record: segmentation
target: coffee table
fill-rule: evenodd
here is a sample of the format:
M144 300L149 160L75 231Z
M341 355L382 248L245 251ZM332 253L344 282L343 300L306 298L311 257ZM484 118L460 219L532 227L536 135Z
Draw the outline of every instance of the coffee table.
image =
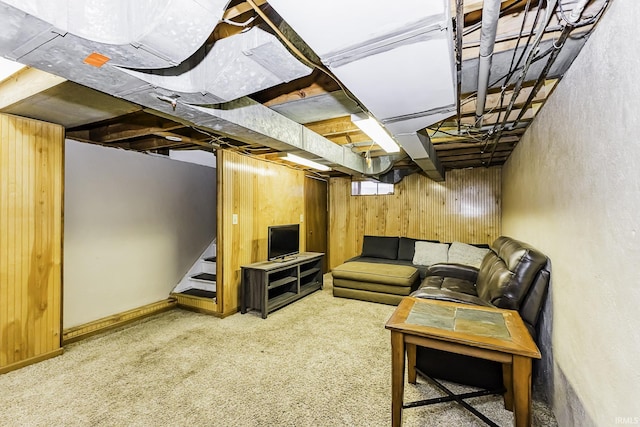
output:
M416 384L416 345L495 361L502 363L505 391L504 396L505 408L513 412L517 427L531 425L531 379L532 359L541 357L540 352L519 315L516 311L405 296L384 327L391 332L392 364L392 426L400 427L402 423L402 411L404 406L404 385L405 353L408 361L408 383Z

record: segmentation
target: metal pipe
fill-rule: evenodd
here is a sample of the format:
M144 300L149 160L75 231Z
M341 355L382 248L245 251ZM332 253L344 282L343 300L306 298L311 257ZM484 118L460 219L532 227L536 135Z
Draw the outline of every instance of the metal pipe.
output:
M545 19L541 21L540 29L535 39L524 67L515 86L510 102L506 110L504 118L495 136L490 139L493 141L493 146L487 166L490 165L497 147L500 138L506 126L510 114L515 104L515 102L520 92L528 70L538 48L540 42L545 32L545 28L547 28L553 15L553 11L557 8L558 0L552 0L547 3L546 15ZM485 149L489 142L486 142Z
M482 21L480 41L478 80L476 102L475 125L478 129L482 126L482 122L489 83L489 77L496 36L501 4L501 0L488 0L484 2L482 12Z
M463 0L456 0L456 59L457 81L457 96L456 109L457 113L456 120L458 133L461 129L461 95L462 65L462 50L464 19Z

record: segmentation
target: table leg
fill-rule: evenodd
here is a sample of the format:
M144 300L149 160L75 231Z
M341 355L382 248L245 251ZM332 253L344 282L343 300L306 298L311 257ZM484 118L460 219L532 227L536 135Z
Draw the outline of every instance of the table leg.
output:
M510 363L502 363L503 379L503 384L505 388L504 399L504 408L510 411L513 411L513 380L512 371L513 365Z
M247 294L246 285L247 281L245 277L245 273L244 269L241 268L241 313L244 314L247 312L247 303L246 305Z
M531 379L532 363L531 358L522 356L514 355L513 360L512 374L514 414L516 422L516 427L528 427L532 425L531 404Z
M391 331L392 370L392 427L400 427L402 423L403 397L404 390L405 348L404 337L401 332Z
M417 379L416 370L416 344L405 344L406 346L407 361L408 367L407 365L408 377L408 383L412 384L416 384Z

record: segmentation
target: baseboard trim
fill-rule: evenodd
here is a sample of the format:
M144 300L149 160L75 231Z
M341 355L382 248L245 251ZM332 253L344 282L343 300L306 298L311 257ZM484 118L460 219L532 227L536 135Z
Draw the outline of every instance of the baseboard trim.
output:
M177 307L187 310L205 314L213 315L217 317L221 317L221 315L218 311L217 302L216 302L210 298L205 298L189 295L177 293L172 293L171 297L177 300Z
M170 298L137 308L100 319L78 326L63 330L63 345L69 344L89 337L133 322L174 308L177 304L176 299Z
M26 359L20 361L0 368L0 375L4 374L8 372L22 368L32 364L40 362L60 355L64 352L63 348L59 348L50 352Z

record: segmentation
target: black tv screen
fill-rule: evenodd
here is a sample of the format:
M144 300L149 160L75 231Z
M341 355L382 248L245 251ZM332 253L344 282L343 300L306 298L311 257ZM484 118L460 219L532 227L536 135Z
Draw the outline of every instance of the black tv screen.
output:
M274 260L297 254L299 253L300 229L300 224L291 224L287 225L268 226L268 260Z

